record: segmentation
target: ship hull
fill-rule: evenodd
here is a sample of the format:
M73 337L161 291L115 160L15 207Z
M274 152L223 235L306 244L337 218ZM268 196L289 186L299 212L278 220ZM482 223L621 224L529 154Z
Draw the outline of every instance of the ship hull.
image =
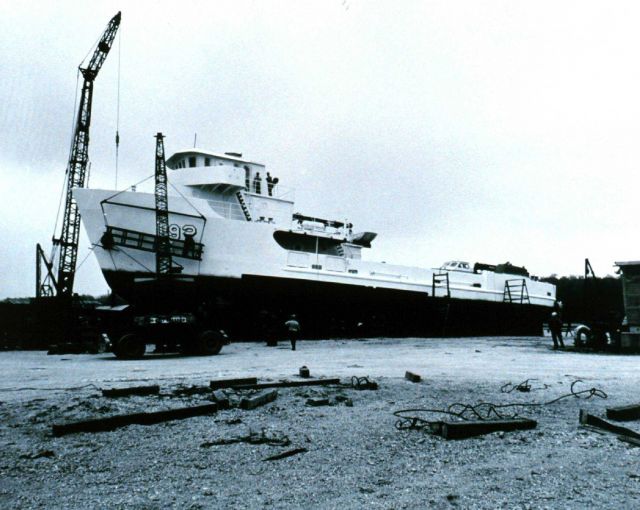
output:
M213 319L236 339L262 338L266 335L280 336L283 322L294 312L303 324L303 336L309 338L368 336L426 336L539 335L555 299L555 287L524 275L486 270L449 271L368 261L360 257L360 248L337 234L284 222L292 215L279 212L275 204L271 209L254 206L266 221L249 221L237 218L229 201L228 210L202 198L171 197L170 228L176 232L171 242L173 272L162 276L156 270L156 217L153 194L102 190L75 189L74 193L95 255L109 286L140 313L200 312ZM188 230L196 234L194 246L187 248L185 234Z
M203 311L212 318L235 339L263 339L267 336L282 337L284 321L294 312L303 326L303 338L383 336L399 337L414 336L488 336L505 335L534 336L542 334L542 324L548 313L548 307L540 306L427 296L422 292L339 284L326 282L248 275L238 278L225 278L202 276L187 279L178 277L161 280L151 279L145 274L104 271L105 278L114 291L136 307L136 312L145 313L162 311L167 313L195 310Z

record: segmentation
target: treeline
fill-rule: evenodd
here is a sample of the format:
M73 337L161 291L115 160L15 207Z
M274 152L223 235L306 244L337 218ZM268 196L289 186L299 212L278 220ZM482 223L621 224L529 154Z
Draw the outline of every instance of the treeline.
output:
M572 276L559 278L552 276L540 280L555 284L557 300L563 302L563 321L572 323L587 322L595 320L602 321L616 320L621 321L624 315L624 309L622 283L621 278L610 276L599 278L588 278Z

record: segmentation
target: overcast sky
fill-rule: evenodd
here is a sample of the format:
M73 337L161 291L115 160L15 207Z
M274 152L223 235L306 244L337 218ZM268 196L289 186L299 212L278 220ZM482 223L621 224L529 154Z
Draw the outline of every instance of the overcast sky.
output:
M581 274L585 257L589 257L597 274L613 273L613 261L640 259L638 186L640 169L640 2L539 1L321 1L41 2L0 0L0 269L0 298L34 295L34 249L38 241L49 251L71 138L77 67L118 10L122 10L121 32L96 81L91 132L91 187L114 188L118 67L120 56L120 129L119 188L153 174L156 131L165 133L167 153L193 146L195 132L201 149L242 152L249 159L265 163L282 184L297 188L297 212L353 221L356 229L380 233L366 258L434 268L449 259L525 265L533 274ZM76 280L77 292L101 293L108 291L92 255L80 268ZM78 262L89 253L84 234Z

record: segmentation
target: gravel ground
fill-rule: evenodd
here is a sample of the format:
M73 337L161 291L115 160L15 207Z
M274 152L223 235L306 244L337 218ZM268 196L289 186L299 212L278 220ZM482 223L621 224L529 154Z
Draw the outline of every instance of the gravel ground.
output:
M640 449L619 441L615 436L578 426L579 409L604 417L606 407L639 402L635 389L640 381L637 357L550 351L548 339L475 338L300 342L297 352L254 344L235 344L224 348L224 355L213 358L150 357L136 362L115 362L108 356L47 356L41 352L0 352L0 449L0 508L364 508L636 508L640 506ZM302 363L310 367L312 377L339 377L348 384L351 375L367 375L379 383L378 391L357 391L348 385L281 389L275 402L251 411L234 408L211 415L147 426L134 425L110 432L74 434L58 438L51 436L51 424L129 412L151 411L208 403L211 395L176 396L173 392L183 386L205 384L210 378L252 376L275 380L286 377L293 379ZM598 387L610 397L582 400L572 397L547 406L520 409L520 415L539 421L535 430L499 433L451 442L420 430L397 431L393 411L408 408L443 408L455 402L476 403L545 402L568 393L572 382L581 379L575 390ZM107 399L95 387L119 387L138 384L160 383L161 395ZM530 393L502 393L499 388L507 382L517 383L535 377ZM289 444L215 443L245 438L251 435ZM264 461L266 457L295 448L307 448L306 452L280 460ZM312 397L329 397L331 406L312 407L305 404ZM423 382L415 384L402 379L406 369L422 374ZM228 392L232 402L251 392ZM640 431L639 422L624 424Z

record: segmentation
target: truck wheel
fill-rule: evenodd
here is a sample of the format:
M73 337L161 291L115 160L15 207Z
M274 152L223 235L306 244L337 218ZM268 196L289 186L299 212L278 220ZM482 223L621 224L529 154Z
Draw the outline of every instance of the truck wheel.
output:
M581 327L576 330L575 335L575 339L574 343L576 347L585 347L590 342L591 338L591 330L587 327Z
M222 347L226 340L223 334L218 331L210 330L206 330L199 334L196 340L196 349L199 354L206 355L217 355L221 351Z
M133 333L127 333L122 336L117 343L114 349L115 356L121 359L139 359L144 356L146 349L146 345L138 336Z

